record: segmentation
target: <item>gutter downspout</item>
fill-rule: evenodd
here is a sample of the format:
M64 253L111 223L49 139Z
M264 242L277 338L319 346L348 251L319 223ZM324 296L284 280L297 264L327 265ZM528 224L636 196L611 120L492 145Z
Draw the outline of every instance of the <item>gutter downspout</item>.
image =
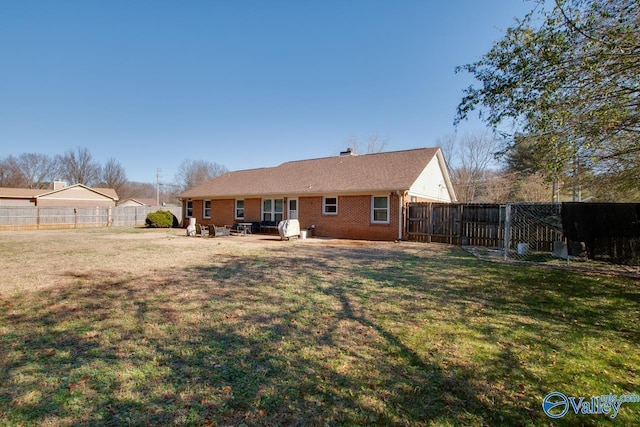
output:
M403 236L403 217L402 212L403 214L404 200L404 192L399 191L401 190L396 190L396 193L398 197L398 202L399 206L398 211L398 241L402 240Z

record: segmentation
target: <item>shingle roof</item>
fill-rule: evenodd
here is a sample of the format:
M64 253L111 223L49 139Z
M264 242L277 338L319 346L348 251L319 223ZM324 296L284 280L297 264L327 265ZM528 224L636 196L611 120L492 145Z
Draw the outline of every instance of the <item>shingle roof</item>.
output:
M7 198L34 198L39 195L50 191L52 190L46 189L28 189L20 188L0 187L0 197Z
M109 188L93 188L87 187L81 184L76 184L58 190L48 189L32 189L18 188L0 187L0 197L7 198L28 198L26 199L34 198L49 194L60 192L77 186L81 186L112 199L119 200L115 189Z
M437 153L440 148L423 148L419 149L372 154L340 156L287 162L275 167L236 171L225 174L184 192L179 196L183 198L206 197L243 196L344 193L401 190L408 190L420 174Z
M115 189L111 188L106 188L92 187L88 189L101 194L113 199L114 200L119 200L119 198Z

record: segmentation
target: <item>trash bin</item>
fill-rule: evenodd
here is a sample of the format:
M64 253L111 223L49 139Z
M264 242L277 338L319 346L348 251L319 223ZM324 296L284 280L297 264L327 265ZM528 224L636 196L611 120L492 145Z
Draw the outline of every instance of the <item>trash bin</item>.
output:
M524 256L522 255L527 255L529 252L529 247L528 243L518 243L517 246L517 255Z
M305 239L307 238L307 230L300 230L300 239L304 240Z
M314 235L315 225L311 225L307 230L307 236L310 237L314 237Z

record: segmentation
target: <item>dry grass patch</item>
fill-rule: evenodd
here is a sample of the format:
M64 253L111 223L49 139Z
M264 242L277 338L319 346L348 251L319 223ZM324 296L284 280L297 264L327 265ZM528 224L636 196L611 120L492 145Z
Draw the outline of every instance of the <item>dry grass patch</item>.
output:
M553 390L579 396L638 393L639 340L639 283L626 279L581 276L572 273L481 263L456 248L433 245L310 240L283 242L262 236L216 239L186 238L177 230L84 230L3 234L0 256L13 250L12 240L19 254L3 265L0 307L0 417L9 424L84 425L295 425L299 424L518 425L546 425L550 421L541 411L542 397ZM640 405L627 404L615 421L628 424L640 417ZM608 418L568 415L564 422L584 424L611 423Z

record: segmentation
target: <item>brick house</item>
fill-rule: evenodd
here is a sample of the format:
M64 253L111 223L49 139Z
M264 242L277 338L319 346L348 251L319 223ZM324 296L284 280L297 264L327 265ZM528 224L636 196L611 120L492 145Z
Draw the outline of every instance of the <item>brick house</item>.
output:
M355 155L348 150L339 156L287 162L275 167L235 171L220 176L181 194L184 218L195 217L197 223L223 225L237 222L268 223L272 224L284 219L299 219L301 229L313 228L315 236L375 240L395 240L404 238L404 215L407 203L417 201L455 202L456 198L441 150L436 147L362 155Z

